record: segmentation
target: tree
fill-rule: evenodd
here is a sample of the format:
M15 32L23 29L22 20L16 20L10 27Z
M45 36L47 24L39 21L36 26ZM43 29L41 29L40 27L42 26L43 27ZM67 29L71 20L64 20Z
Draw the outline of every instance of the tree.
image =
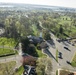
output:
M49 75L47 74L51 75L52 67L51 60L48 56L47 58L40 58L37 60L37 64L35 65L37 65L36 69L37 75Z
M8 17L7 19L6 17L5 21L4 25L5 23L5 28L6 36L8 36L10 31L10 23Z
M21 34L21 25L19 21L16 21L15 25L17 30L17 32Z
M6 18L5 21L5 25L6 29L8 27L10 27L10 22L8 18Z
M29 44L30 43L28 38L26 37L22 37L21 39L20 37L21 44L22 42L22 49L24 53L27 48L28 48Z
M51 35L48 30L44 30L43 32L43 36L45 40L50 40L51 39Z
M62 25L60 25L59 32L61 34L63 34L63 29Z

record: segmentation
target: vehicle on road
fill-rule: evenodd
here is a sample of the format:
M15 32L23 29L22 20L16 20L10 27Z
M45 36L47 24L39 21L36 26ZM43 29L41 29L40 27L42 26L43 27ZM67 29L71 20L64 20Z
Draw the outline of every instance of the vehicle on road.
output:
M58 58L61 58L62 60L62 53L60 52L58 52Z
M75 46L73 43L72 46Z
M56 42L57 40L60 44L61 40L60 39L56 39Z
M68 47L64 47L64 49L67 49L65 50L71 51Z
M65 47L63 48L69 50L69 48L67 47Z
M65 61L70 65L72 64L68 61Z

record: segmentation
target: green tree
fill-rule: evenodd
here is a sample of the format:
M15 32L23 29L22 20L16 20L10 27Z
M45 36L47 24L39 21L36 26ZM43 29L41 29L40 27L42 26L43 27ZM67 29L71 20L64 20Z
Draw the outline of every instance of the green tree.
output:
M51 35L48 30L44 30L43 33L43 38L46 40L50 40L51 39Z
M61 34L63 34L63 29L62 25L60 25L59 32Z
M35 65L37 65L36 69L37 75L49 75L47 74L51 75L52 67L51 60L48 56L47 58L40 58L37 60L37 64Z

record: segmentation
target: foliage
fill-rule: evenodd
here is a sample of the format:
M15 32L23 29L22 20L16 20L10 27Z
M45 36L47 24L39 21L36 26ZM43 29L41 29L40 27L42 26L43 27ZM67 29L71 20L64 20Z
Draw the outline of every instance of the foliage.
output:
M13 68L14 70L16 63L15 61L9 61L11 62L4 63L0 63L0 75L12 75L14 72Z
M16 40L12 38L0 37L0 46L6 46L10 48L11 47L15 47L17 43L17 40Z
M38 55L38 57L46 57L46 55L42 53L42 50L38 50L36 47L36 51Z
M22 37L21 39L20 37L21 44L22 42L22 47L24 49L22 49L24 53L26 51L24 50L28 48L26 47L28 47L30 43L28 38L26 37Z
M51 73L52 68L51 59L49 58L40 58L37 60L37 64L36 69L37 75L42 75L47 74L45 75L49 74L51 75Z
M56 50L56 60L58 63L58 50Z
M22 74L24 70L23 66L20 66L17 72L16 71L14 75L21 75Z
M51 36L48 30L44 30L46 31L43 31L43 36L45 40L50 40L51 38Z
M63 30L62 25L60 25L59 32L59 33L63 34Z
M0 56L12 54L16 53L14 51L14 50L2 48L0 48Z
M56 75L58 75L58 69L56 72Z
M32 25L31 28L33 30L33 34L36 36L39 36L39 32L37 26L38 25Z
M12 12L7 8L3 8L5 9L4 11L1 7L0 13L1 17L0 15L0 26L1 24L3 28L4 26L5 32L6 37L11 37L17 39L20 37L30 35L28 34L32 34L38 36L40 32L41 29L39 25L40 25L39 21L41 22L42 26L52 31L52 33L53 31L55 35L57 35L60 33L62 34L63 31L64 34L67 34L63 36L64 38L64 36L69 37L68 36L71 36L71 37L75 35L74 34L76 33L76 22L75 15L76 17L75 13L72 13L68 12L70 13L64 12L63 13L57 12L52 12L52 11L47 9L47 10L45 9L40 10L39 8L37 12L35 9L33 9L29 11L30 10L25 11L27 10L21 11L23 10L17 11L13 9L12 10L11 8ZM62 27L59 26L62 25ZM61 35L58 36L61 36L63 35Z

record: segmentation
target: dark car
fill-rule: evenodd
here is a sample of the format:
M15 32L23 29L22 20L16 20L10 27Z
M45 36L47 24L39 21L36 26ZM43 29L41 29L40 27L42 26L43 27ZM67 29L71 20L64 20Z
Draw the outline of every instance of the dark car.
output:
M62 60L62 53L60 51L58 54L58 58L61 58Z
M71 65L72 64L68 61L66 61L67 63Z
M65 47L63 48L69 51L71 51L69 48Z
M75 46L73 43L72 46Z
M66 47L63 47L68 50L70 50Z

